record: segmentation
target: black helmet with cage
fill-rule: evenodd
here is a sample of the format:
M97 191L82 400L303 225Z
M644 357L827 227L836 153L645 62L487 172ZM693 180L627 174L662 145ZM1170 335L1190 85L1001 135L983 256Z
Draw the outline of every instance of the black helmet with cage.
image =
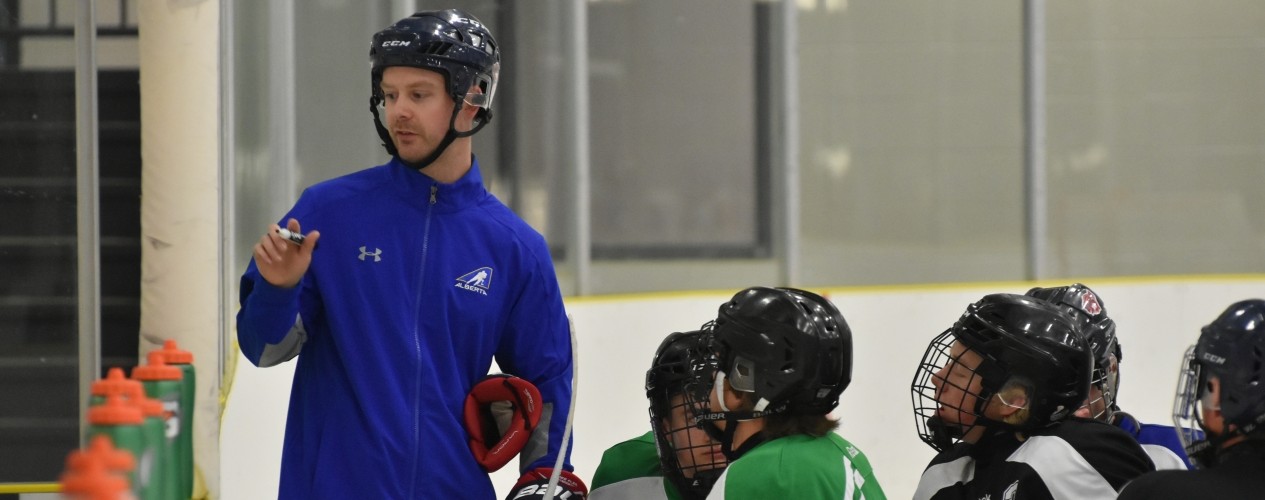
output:
M645 390L649 401L651 427L654 432L660 465L664 475L685 499L704 499L727 465L728 461L712 452L716 443L704 434L690 431L698 427L697 415L708 410L685 395L695 381L694 370L714 369L714 359L710 358L702 343L702 331L673 332L662 341L646 374Z
M375 127L389 154L398 157L398 152L380 116L379 106L384 104L384 96L381 89L382 75L386 68L394 66L406 66L434 71L443 75L448 93L454 101L454 108L448 131L444 139L429 156L412 166L422 168L434 161L454 139L473 135L490 121L492 116L492 104L499 76L500 52L497 43L485 25L472 15L457 9L449 9L438 11L422 11L400 20L373 36L370 52L371 68L371 90L370 109L374 119ZM456 118L465 104L479 108L470 131L456 131L455 126ZM476 87L478 92L469 92Z
M1090 349L1075 320L1060 308L1046 301L1015 294L991 294L970 305L954 325L932 340L918 368L911 386L917 431L922 440L938 451L943 451L976 427L1025 431L1052 425L1068 417L1080 406L1088 391L1093 364ZM986 418L984 408L1005 387L1020 387L1026 395L1027 417L1020 422L1008 423ZM970 397L957 401L940 401L939 384L952 384ZM955 343L979 356L978 366L970 367L950 353ZM970 372L961 380L947 378L939 374L955 364ZM951 412L953 419L944 419L943 412Z
M1095 364L1091 383L1100 390L1102 402L1091 401L1089 406L1102 408L1092 418L1110 421L1115 412L1119 410L1117 404L1119 381L1119 372L1112 370L1113 358L1117 365L1122 359L1122 352L1116 336L1116 324L1109 316L1100 296L1087 286L1079 283L1066 286L1032 288L1025 295L1048 301L1057 305L1079 322L1079 326L1089 344L1094 356Z
M1191 459L1201 465L1209 464L1222 444L1235 436L1265 437L1265 377L1265 300L1249 299L1232 304L1213 321L1202 329L1198 342L1186 351L1174 405L1174 422L1183 445ZM1209 390L1211 377L1218 378L1219 394L1219 409L1229 429L1216 435L1196 431L1196 424L1203 428L1201 401Z

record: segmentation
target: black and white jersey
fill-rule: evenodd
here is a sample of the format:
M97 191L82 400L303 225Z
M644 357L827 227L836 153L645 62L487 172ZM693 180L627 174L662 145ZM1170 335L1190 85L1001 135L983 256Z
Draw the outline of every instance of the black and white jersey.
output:
M1145 475L1127 485L1118 497L1122 500L1137 499L1186 499L1205 498L1221 500L1257 499L1265 497L1265 442L1261 441L1246 441L1233 446L1221 452L1215 464L1210 467L1193 471L1161 471Z
M922 475L914 496L914 500L1011 500L1056 499L1060 500L1115 499L1119 490L1132 480L1154 469L1152 462L1136 441L1123 430L1102 422L1075 418L1035 432L1021 440L1012 432L1000 432L984 438L974 445L960 443L935 457Z

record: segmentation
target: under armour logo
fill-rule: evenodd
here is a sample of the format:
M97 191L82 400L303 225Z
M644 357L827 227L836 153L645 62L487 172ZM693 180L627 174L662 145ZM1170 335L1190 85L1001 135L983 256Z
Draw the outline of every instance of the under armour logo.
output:
M359 260L365 261L366 257L372 257L374 262L380 262L382 250L378 248L374 248L374 252L368 252L366 246L359 247L360 252Z

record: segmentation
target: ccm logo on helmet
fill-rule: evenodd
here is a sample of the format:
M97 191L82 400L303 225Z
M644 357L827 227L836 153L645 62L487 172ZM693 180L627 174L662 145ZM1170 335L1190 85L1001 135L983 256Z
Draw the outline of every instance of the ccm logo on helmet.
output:
M412 41L394 40L390 40L382 43L382 47L405 47L410 45Z

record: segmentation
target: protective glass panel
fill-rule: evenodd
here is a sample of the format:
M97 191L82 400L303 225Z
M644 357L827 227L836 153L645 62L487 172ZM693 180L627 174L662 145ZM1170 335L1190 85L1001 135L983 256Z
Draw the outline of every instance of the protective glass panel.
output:
M1024 253L1021 2L988 3L950 2L800 2L800 95L812 100L800 106L802 277L806 285L876 284L1015 279L1022 276Z
M1265 269L1265 199L1258 192L1265 175L1265 149L1260 148L1265 132L1265 73L1257 62L1265 56L1261 26L1265 21L1265 5L1252 0L1226 0L1209 3L1166 2L1151 6L1143 17L1131 6L1100 2L1048 2L1048 159L1050 210L1049 269L1054 275L1077 276L1259 272Z

